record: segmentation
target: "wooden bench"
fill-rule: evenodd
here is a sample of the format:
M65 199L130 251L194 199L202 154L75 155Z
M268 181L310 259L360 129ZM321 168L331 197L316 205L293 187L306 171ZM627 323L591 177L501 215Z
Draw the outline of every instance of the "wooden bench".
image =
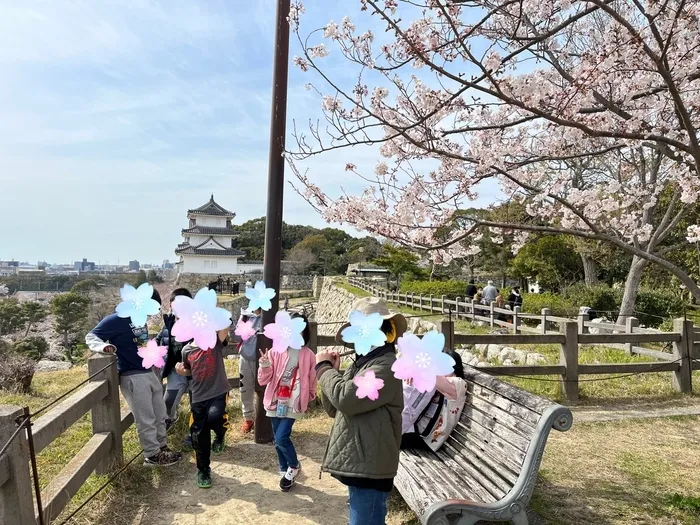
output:
M423 525L473 525L478 522L511 521L517 525L528 525L526 509L534 489L547 438L551 428L564 432L572 426L573 416L569 409L494 378L471 367L464 367L468 386L468 395L460 422L438 453L427 450L402 450L395 485L408 505L416 514Z

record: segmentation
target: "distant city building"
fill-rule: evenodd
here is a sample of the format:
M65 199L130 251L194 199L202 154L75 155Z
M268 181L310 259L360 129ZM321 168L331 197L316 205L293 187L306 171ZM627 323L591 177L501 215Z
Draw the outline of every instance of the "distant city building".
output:
M162 269L166 270L167 269L172 269L174 268L174 264L169 261L169 259L165 259L162 264Z
M232 220L236 214L215 203L213 194L208 202L198 208L188 210L189 227L181 231L183 242L174 250L179 259L177 265L179 273L194 274L239 274L242 270L239 266L238 259L245 256L244 252L233 247L237 236L232 226Z
M0 266L4 266L19 267L20 265L19 261L15 261L14 260L10 261L0 261Z
M46 275L46 270L37 266L21 266L17 268L17 275L26 275L24 276L33 275Z
M80 272L84 272L95 271L96 267L95 262L90 262L85 258L81 261L76 261L74 264L74 270Z
M14 266L8 265L4 262L0 262L0 277L5 277L12 276L17 274L18 267Z
M129 271L139 271L140 269L140 264L138 260L134 260L129 262L129 266L128 267Z

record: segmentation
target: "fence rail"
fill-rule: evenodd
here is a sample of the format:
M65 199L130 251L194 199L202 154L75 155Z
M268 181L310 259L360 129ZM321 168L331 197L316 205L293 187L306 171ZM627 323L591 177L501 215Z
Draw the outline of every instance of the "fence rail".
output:
M48 524L59 515L92 473L105 474L113 471L123 463L123 435L134 422L133 414L127 409L121 410L118 373L114 356L95 354L88 361L89 383L33 421L29 421L35 454L41 452L86 414L90 412L93 435L83 447L41 491L41 510L35 507L29 466L31 459L27 432L21 431L0 458L0 524L10 524L35 525L39 523ZM25 410L20 407L0 405L0 446L4 446L16 430ZM231 388L239 388L239 378L228 378Z
M499 334L479 335L454 333L454 323L442 319L441 328L450 346L459 345L493 344L506 346L528 344L560 344L560 364L531 366L520 365L479 367L492 375L521 376L560 375L563 395L571 402L579 399L579 377L585 375L634 375L643 373L672 372L674 390L684 393L692 393L692 372L700 369L700 348L695 341L700 341L700 329L693 326L692 320L675 319L673 332L666 332L638 327L637 318L627 318L625 325L608 323L592 323L586 315L580 315L577 320L553 316L549 309L543 309L540 315L521 313L518 307L512 310L496 308L494 302L489 306L479 304L474 301L463 303L460 299L450 300L443 296L439 298L392 292L386 289L373 286L360 279L349 278L350 284L394 304L445 314L451 313L451 318L488 322L492 326L507 326L513 334ZM579 345L603 345L623 350L629 355L638 354L653 358L655 362L598 364L579 364ZM639 346L650 343L664 343L673 345L672 354ZM527 327L522 324L522 320L540 320L540 328ZM497 315L510 315L510 321L506 322L498 319ZM592 327L609 333L589 333Z

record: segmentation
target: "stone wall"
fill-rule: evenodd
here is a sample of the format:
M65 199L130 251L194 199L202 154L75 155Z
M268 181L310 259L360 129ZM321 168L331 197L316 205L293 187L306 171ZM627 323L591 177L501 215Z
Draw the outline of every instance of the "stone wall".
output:
M311 290L314 282L315 277L308 275L283 275L281 281L281 290Z
M179 274L176 280L177 287L185 287L191 290L193 293L204 287L207 287L209 283L217 280L220 274ZM311 290L314 277L303 275L283 275L281 279L281 290ZM249 278L253 283L262 277L261 275L227 275L222 276L226 279L237 279L241 286L241 292L244 288L245 283Z

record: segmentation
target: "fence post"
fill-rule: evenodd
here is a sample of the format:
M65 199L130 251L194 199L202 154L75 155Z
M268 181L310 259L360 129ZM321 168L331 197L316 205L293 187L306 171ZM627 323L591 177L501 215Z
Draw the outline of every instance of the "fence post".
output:
M315 353L317 353L318 345L318 324L314 321L310 321L308 325L309 329L309 342L308 347Z
M519 315L521 310L520 306L514 306L513 311L513 332L514 334L518 334L520 332L519 328L520 320Z
M111 366L92 378L91 382L106 380L108 385L108 394L91 409L91 415L93 435L99 433L108 432L112 434L112 443L109 451L98 465L94 471L99 475L105 474L115 467L121 465L123 461L123 445L121 423L121 411L119 389L119 378L117 370L115 355L93 354L88 360L88 374L93 375L106 366L111 364Z
M679 361L680 366L678 371L674 372L673 379L673 385L676 391L683 393L692 393L692 363L691 358L694 334L693 331L693 322L682 319L674 319L674 332L678 332L681 336L681 340L673 344L673 350L674 358Z
M471 307L472 323L475 323L476 321L476 311L475 304L476 306L476 301L477 300L473 299L471 301Z
M26 431L22 430L1 457L7 460L9 479L4 484L0 485L0 524L21 524L36 525L32 487L29 466L30 459ZM4 405L0 407L0 448L4 446L17 428L16 419L24 413L23 409L17 406Z
M422 294L419 294L419 311L423 312L423 298Z
M412 310L415 310L415 298L414 293L411 293L411 305L410 305Z
M430 313L433 313L433 296L434 295L430 294L429 299L429 307L428 309Z
M442 319L440 326L440 331L445 337L445 343L447 348L454 350L454 321L450 321L449 319Z
M590 314L583 314L579 313L578 318L578 325L579 333L584 334L589 333L589 328L584 324L590 321Z
M460 317L460 301L461 297L457 296L455 299L455 307L456 317L459 321Z
M626 324L625 333L630 334L634 333L634 328L639 326L639 322L637 318L631 317L626 318ZM626 343L625 347L627 355L633 355L634 351L633 350L634 343Z
M444 314L445 312L445 303L446 297L447 296L443 295L441 297L441 310Z
M579 351L578 342L578 326L576 322L566 322L563 327L563 332L565 336L565 343L561 345L560 358L560 364L565 367L565 371L562 377L562 390L565 397L568 401L575 402L579 400L578 365L578 355Z
M547 334L547 317L551 314L551 310L548 308L543 308L541 312L542 319L541 324L541 333L545 335Z
M495 311L494 311L496 303L495 301L491 301L490 304L490 326L493 327L495 326Z

